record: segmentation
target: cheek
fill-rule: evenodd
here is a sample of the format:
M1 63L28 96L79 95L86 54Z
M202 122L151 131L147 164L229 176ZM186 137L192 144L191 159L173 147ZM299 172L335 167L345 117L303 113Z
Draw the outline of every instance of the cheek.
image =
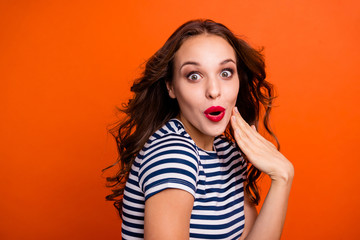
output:
M196 107L199 103L200 102L198 98L194 97L195 96L199 96L199 94L195 91L190 91L188 92L184 92L179 96L178 101L180 105L190 107Z
M239 90L239 83L238 81L228 86L227 87L226 92L225 90L226 94L226 95L228 99L228 101L234 104L236 103L237 98Z
M200 103L199 102L197 98L193 96L200 96L201 92L199 89L194 86L183 84L185 85L178 86L176 90L176 94L177 100L180 106L196 107L195 106Z

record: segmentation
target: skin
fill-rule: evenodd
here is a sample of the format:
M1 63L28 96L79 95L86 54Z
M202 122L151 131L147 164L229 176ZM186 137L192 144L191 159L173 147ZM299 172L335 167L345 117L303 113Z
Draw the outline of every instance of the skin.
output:
M186 130L198 146L205 150L213 150L213 142L215 137L223 133L230 119L236 100L239 89L239 80L236 68L236 58L234 50L223 38L213 35L202 35L186 40L175 55L174 68L174 77L172 85L168 85L169 93L170 97L177 99L180 109L180 113L178 117L182 122ZM220 122L214 122L205 117L204 111L212 106L220 106L225 108L225 116Z
M205 34L193 37L185 41L175 55L174 78L171 85L167 85L170 97L177 99L180 107L180 113L178 117L184 125L185 129L197 145L204 150L213 150L214 137L223 133L230 120L235 133L235 140L246 155L250 162L260 170L269 175L272 180L271 186L259 215L246 194L244 207L245 217L245 229L240 239L280 239L281 234L285 219L288 199L294 172L292 164L276 149L274 145L261 136L256 130L254 126L249 126L243 119L235 107L235 103L239 88L239 80L236 69L236 59L234 51L227 41L220 37L213 35ZM190 193L177 189L167 189L148 199L145 203L144 239L148 240L177 239L189 239L190 220L194 199ZM221 106L226 109L224 118L218 122L213 122L205 117L204 112L209 106Z
M280 239L285 219L289 195L294 174L294 170L293 166L276 148L273 144L265 139L257 132L254 125L249 126L239 113L236 108L234 108L231 120L232 127L234 128L236 141L247 157L250 162L261 171L269 175L272 181L271 186L258 216L253 220L254 216L251 212L252 225L250 230L239 239L254 239L258 240L265 239ZM246 200L245 203L245 220L248 216L246 213ZM252 207L248 205L248 209ZM252 212L254 210L247 210Z

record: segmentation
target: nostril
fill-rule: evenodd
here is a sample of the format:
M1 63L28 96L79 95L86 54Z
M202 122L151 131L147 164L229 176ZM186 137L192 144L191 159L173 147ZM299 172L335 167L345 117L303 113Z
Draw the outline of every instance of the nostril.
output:
M212 92L214 93L209 93L208 96L209 98L214 99L218 98L220 95L220 93L218 92Z

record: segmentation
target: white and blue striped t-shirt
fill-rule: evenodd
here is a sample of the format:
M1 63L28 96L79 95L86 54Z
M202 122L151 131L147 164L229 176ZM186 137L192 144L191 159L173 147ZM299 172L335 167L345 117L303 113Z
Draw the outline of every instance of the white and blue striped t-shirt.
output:
M165 189L174 188L185 190L194 196L194 203L190 223L190 239L238 239L242 234L245 222L244 209L244 187L243 183L246 177L246 163L233 143L229 142L222 137L215 138L214 145L215 151L206 151L197 147L194 142L186 132L181 122L176 119L172 119L151 136L134 161L124 192L123 207L122 239L143 239L144 227L144 213L145 201L155 194Z

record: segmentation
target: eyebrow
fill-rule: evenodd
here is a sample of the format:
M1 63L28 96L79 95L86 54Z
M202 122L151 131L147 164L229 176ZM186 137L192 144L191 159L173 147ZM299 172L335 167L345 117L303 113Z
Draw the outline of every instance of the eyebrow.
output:
M192 61L188 61L184 63L183 63L180 68L179 70L180 72L182 68L187 65L191 65L200 66L201 64L197 62ZM232 63L236 64L234 60L230 58L228 59L227 59L221 62L219 65L223 65L229 62L234 62Z

